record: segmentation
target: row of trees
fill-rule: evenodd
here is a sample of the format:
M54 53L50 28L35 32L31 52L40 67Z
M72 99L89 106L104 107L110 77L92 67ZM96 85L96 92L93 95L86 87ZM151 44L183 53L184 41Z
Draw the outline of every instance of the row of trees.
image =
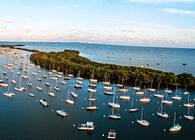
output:
M104 80L105 74L106 73L109 78L111 82L117 82L119 83L124 82L124 84L129 84L137 86L153 86L158 87L162 86L164 87L173 86L176 84L187 88L188 87L195 87L195 77L191 74L185 73L178 75L173 74L175 73L169 72L165 72L148 68L143 68L132 66L121 66L113 64L104 64L91 61L89 59L79 56L79 51L65 50L62 52L52 52L48 53L44 52L37 52L31 55L30 58L35 64L39 65L44 68L49 70L54 69L64 72L64 75L68 70L68 73L71 73L76 76L79 71L80 71L81 76L86 78L90 78L91 75L94 71L94 76L99 80Z

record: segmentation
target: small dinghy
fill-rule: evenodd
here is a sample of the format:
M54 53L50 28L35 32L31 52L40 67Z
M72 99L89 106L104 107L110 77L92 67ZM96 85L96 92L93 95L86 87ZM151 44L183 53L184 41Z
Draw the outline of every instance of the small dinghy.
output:
M114 130L110 130L108 133L107 139L113 139L111 140L116 139L116 132Z
M31 93L29 93L29 96L34 97L35 97L35 94Z

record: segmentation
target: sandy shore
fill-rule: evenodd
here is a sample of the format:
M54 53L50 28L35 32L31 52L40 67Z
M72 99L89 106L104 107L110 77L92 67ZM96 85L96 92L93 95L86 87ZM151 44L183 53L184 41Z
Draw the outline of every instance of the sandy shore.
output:
M23 52L16 49L4 48L0 48L0 55L12 55L19 54L23 54Z

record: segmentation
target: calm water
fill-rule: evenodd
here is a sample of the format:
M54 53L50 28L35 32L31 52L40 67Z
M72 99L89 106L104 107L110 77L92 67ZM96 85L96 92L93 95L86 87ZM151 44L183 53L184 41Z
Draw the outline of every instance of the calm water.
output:
M145 65L149 64L149 67L152 68L165 71L168 72L173 72L177 74L183 73L184 72L191 73L195 76L195 49L172 48L168 48L146 47L125 46L103 45L92 44L76 43L54 43L26 42L28 43L20 42L1 42L0 44L24 44L29 48L33 49L37 49L41 51L48 51L46 52L55 51L62 51L65 49L69 49L78 50L81 52L81 56L83 56L95 61L105 63L109 63L121 65L132 66L130 65L137 66ZM157 63L161 63L158 66ZM183 64L188 64L184 66Z
M148 128L141 127L135 121L140 118L140 111L132 114L127 111L131 106L131 101L123 101L119 100L119 96L124 94L122 93L116 92L117 97L116 102L120 103L121 107L119 110L115 110L115 113L121 114L123 120L111 120L106 117L111 113L111 109L108 105L108 101L112 101L112 96L104 95L103 85L101 83L97 83L97 93L93 94L97 101L92 104L95 105L100 109L94 112L90 112L85 109L89 104L88 99L91 94L87 91L89 82L86 78L83 82L83 89L75 89L71 87L77 82L75 78L67 82L65 86L60 84L61 78L58 83L58 85L62 90L58 92L52 90L56 95L56 97L52 98L47 94L50 88L45 86L44 82L47 80L42 77L43 73L43 69L41 69L42 73L34 77L31 72L36 72L38 68L29 66L27 75L30 77L30 81L33 83L33 87L28 87L27 82L29 81L22 78L22 85L28 89L25 92L21 93L16 92L13 88L19 84L14 85L10 82L10 90L17 95L12 98L8 98L3 95L8 89L0 87L0 139L11 140L11 139L22 140L59 140L66 139L75 140L86 139L84 140L93 139L97 140L102 139L106 139L107 133L110 129L115 129L117 133L117 139L123 140L130 139L138 140L145 139L155 139L157 138L161 140L165 139L169 140L176 139L182 140L188 138L193 138L195 135L195 125L194 121L184 120L183 115L187 113L187 109L183 107L183 103L187 101L187 96L183 96L183 89L178 89L178 94L182 96L182 101L174 101L172 106L164 106L164 111L170 115L170 119L165 119L159 118L156 114L160 106L160 100L153 97L153 93L145 92L146 96L150 96L152 101L148 104L142 104L138 101L141 97L135 95L135 91L133 91L131 87L125 87L129 89L128 95L135 100L134 106L140 109L144 106L144 118L150 122L151 126ZM81 50L81 55L86 56L91 59L96 60L101 62L106 61L105 63L112 63L117 58L117 54L126 54L127 52L122 50L118 46L109 52L110 56L114 53L115 57L107 59L102 59L101 56L109 56L105 52L110 50L107 48L102 49L101 46L89 45L87 48L85 44L73 44L57 50L58 51L68 48L76 49ZM152 55L150 59L145 53L147 49L148 49L148 53L152 50L159 54L159 51L155 50L156 48L139 48L133 47L130 51L127 47L131 55L127 54L130 58L134 54L135 58L143 57L143 55L148 58L147 60L151 62L157 62L151 58L155 57ZM93 121L95 125L95 130L93 133L81 132L77 130L78 123L79 124L88 121ZM177 111L177 121L182 127L182 131L176 134L171 134L167 131L173 124L173 113ZM17 65L13 74L9 71L1 66L1 70L7 71L8 80L4 79L5 83L9 83L11 79L15 79L18 83L19 77L16 72L20 71L22 76L24 72L19 70L19 65ZM78 99L74 99L76 105L72 106L65 103L66 96L69 89L78 93ZM47 50L46 46L52 50L56 47L57 48L63 47L63 44L58 45L54 43L54 44L39 46L40 43L26 43L33 48L37 47L43 50ZM55 113L56 109L65 109L66 112L69 113L69 117L65 118L60 117ZM168 62L170 56L174 56L178 59L183 56L176 56L177 48L173 51L166 49L161 49L166 53L166 57L169 51ZM49 104L49 108L45 108L39 104L39 98L43 98L47 100ZM194 67L192 60L191 59L184 62L189 64L183 68L182 64L177 66L188 70L188 66ZM38 84L37 78L42 78L41 85L43 87L43 91L39 91L35 88ZM186 51L177 51L186 54L186 57L192 56L192 50L184 49ZM2 64L8 62L6 57L1 55L0 58ZM50 79L47 70L46 72L50 83L54 86L56 83ZM191 101L195 96L195 91L190 91L191 95L190 97ZM140 55L136 55L135 52L139 52L139 49L144 51ZM190 113L195 116L195 110L191 108ZM30 92L35 94L34 98L28 95ZM173 88L173 94L168 96L170 97L176 93ZM130 65L131 61L127 64L122 60L125 65ZM169 65L174 68L171 61ZM98 54L103 51L106 54ZM97 54L97 58L95 58L94 54ZM118 88L113 85L110 85L113 87ZM3 77L1 72L0 77ZM103 133L106 136L102 136ZM120 63L116 61L115 63Z

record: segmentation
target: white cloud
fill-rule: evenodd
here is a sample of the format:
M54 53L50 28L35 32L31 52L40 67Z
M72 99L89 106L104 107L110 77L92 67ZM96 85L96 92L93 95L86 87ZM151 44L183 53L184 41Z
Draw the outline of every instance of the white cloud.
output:
M168 8L163 9L164 12L176 14L182 14L195 15L195 11L184 10L180 9Z
M175 2L195 2L194 0L127 0L130 2L137 2L150 3L162 3Z
M3 22L8 23L13 23L16 22L10 19L3 19Z

